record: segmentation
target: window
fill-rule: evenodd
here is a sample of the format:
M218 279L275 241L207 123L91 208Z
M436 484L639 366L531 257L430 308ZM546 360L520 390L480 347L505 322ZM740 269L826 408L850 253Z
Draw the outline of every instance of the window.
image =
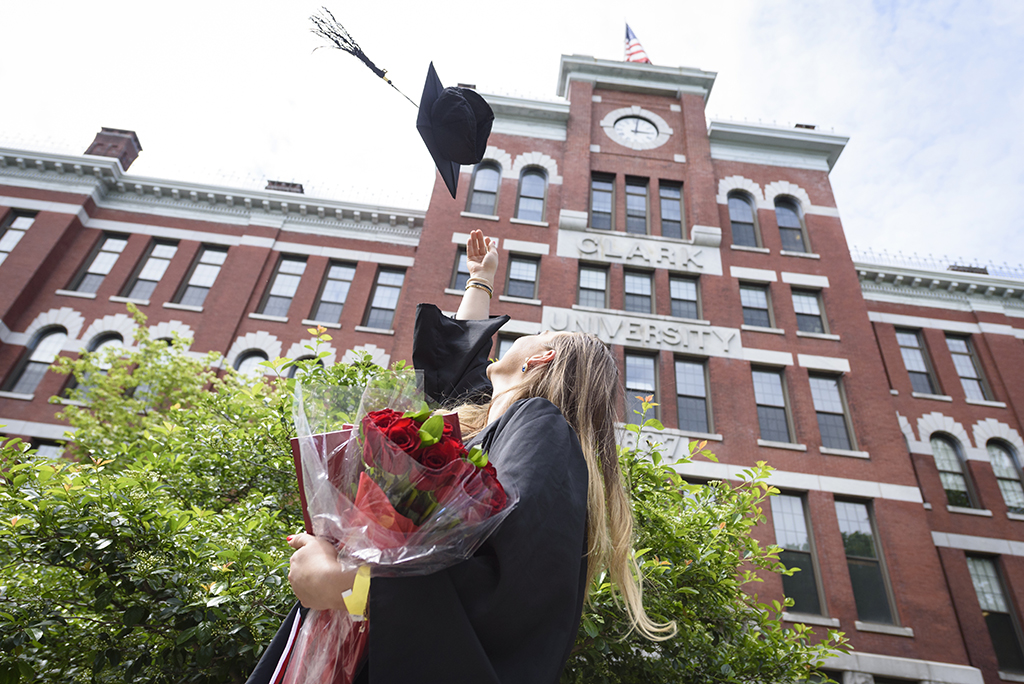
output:
M238 356L234 364L234 369L241 374L253 377L258 377L263 375L266 368L259 365L269 359L266 353L260 350L249 350Z
M738 246L759 247L758 233L756 229L755 214L751 200L745 193L733 193L728 196L728 203L733 244Z
M626 419L628 423L637 424L641 422L640 417L642 398L654 395L653 402L657 402L655 357L645 355L626 353L625 358ZM646 418L657 417L657 406L646 413Z
M484 163L477 166L474 175L469 196L468 212L485 215L495 215L496 199L500 183L501 171L494 163Z
M669 280L672 316L681 318L694 319L700 319L697 281L694 279L671 276Z
M594 176L591 182L591 228L611 230L613 226L613 208L614 186L612 177Z
M887 624L894 624L888 590L883 571L880 551L877 544L868 504L856 502L836 501L835 505L839 526L843 541L859 619L863 621Z
M1013 672L1024 672L1024 661L1018 629L1012 614L1010 605L1003 587L994 559L982 557L967 556L967 565L996 655L1000 671Z
M227 249L216 247L202 246L198 256L193 265L184 286L179 293L176 302L183 305L201 307L209 291L212 287L226 258Z
M797 203L787 198L775 198L775 211L783 250L787 251L804 253L809 251Z
M177 250L177 243L159 242L154 242L151 246L139 269L123 292L123 296L131 299L148 300L166 271Z
M501 359L511 348L517 338L518 337L503 335L499 335L498 340L497 359Z
M1020 514L1024 512L1024 487L1022 487L1020 464L1016 453L1009 445L992 439L987 445L990 461L1005 503L1009 512Z
M52 459L61 458L64 452L64 448L56 442L47 440L33 439L31 443L32 448L36 449L36 455L41 458Z
M937 434L932 436L930 442L933 454L948 504L952 506L969 507L974 507L964 468L963 461L958 444L950 438Z
M661 218L661 235L665 237L679 239L683 238L682 224L683 210L682 185L660 182L659 187Z
M970 400L981 401L989 399L991 395L986 389L986 385L980 370L980 366L969 337L963 337L947 335L946 341L963 388L966 398Z
M535 167L525 169L521 177L520 181L516 212L516 218L522 220L537 221L544 221L544 202L546 186L546 174L541 170Z
M579 269L578 305L602 308L607 308L607 282L608 274L606 269L602 267L588 266L580 264Z
M505 290L508 296L527 299L535 299L539 265L539 260L535 258L513 255L509 259L508 280Z
M282 256L279 261L271 278L271 285L258 312L264 315L286 317L292 300L297 290L306 266L305 258Z
M809 378L812 397L819 427L822 447L847 450L853 449L850 427L846 412L846 408L839 377L812 374Z
M312 319L316 321L338 323L356 270L355 264L330 262L329 266L316 303L313 308Z
M740 289L741 302L744 324L759 327L772 327L772 319L767 285L741 284Z
M799 331L810 333L827 333L825 319L821 311L820 292L793 290L792 295L794 308L797 320L797 327Z
M34 222L36 214L31 212L13 211L8 216L0 230L0 264L2 264L10 253L23 237L25 233Z
M111 348L123 349L124 341L121 333L107 332L96 336L88 344L86 349L97 356L95 363L100 375L105 375L110 368L110 364L103 359L102 351ZM64 389L64 395L79 400L86 400L89 396L91 374L86 373L81 376L80 381L73 375L69 377ZM74 396L70 393L77 388L78 392Z
M626 233L647 234L648 230L647 221L647 200L648 190L646 181L637 179L627 179L626 184Z
M902 357L910 378L912 386L914 392L929 394L938 394L938 385L932 372L925 351L920 331L896 330L896 337L901 350Z
M464 290L470 275L468 268L467 253L465 248L459 248L457 251L456 259L450 283L450 288L460 290Z
M677 400L678 426L680 430L708 433L711 429L707 391L706 363L685 359L677 359L675 363L675 373Z
M92 254L88 264L76 277L69 289L84 293L94 293L98 290L106 275L110 272L127 243L127 239L120 236L105 234L97 248Z
M370 307L367 312L365 324L366 327L388 330L391 328L401 289L404 282L404 271L383 269L378 272Z
M805 614L822 615L821 601L816 574L815 561L811 537L807 522L804 497L783 494L771 497L771 507L777 545L784 549L779 555L780 560L789 569L799 569L792 576L782 576L784 595L793 600L792 611Z
M625 294L624 309L629 312L648 313L653 313L652 275L649 273L624 271L624 288Z
M27 353L21 366L13 375L5 388L9 392L21 394L33 394L49 367L55 360L67 340L67 331L62 328L47 328L37 336Z
M761 438L765 440L786 443L792 442L787 409L782 370L768 369L753 369L752 374Z

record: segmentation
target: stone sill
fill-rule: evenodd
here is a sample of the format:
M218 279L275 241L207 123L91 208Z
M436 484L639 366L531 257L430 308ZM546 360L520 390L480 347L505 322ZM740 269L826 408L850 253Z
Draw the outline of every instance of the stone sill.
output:
M758 439L757 444L762 447L805 452L807 450L807 446L803 444L791 443L787 443Z
M922 504L924 509L927 510L933 510L932 504L926 502Z
M963 507L949 505L947 504L946 508L948 512L983 517L993 517L991 510L983 509L978 509Z
M840 623L839 619L810 614L783 612L782 616L783 620L789 622L838 628L840 627Z
M198 306L186 305L170 302L166 302L162 304L163 308L201 313L203 312L203 306Z
M126 297L116 296L110 296L108 300L112 302L127 303L131 303L135 304L139 306L150 306L150 300L146 299L139 299Z
M865 451L830 448L822 446L819 450L821 454L866 459L870 459L870 453Z
M780 250L780 255L812 259L820 259L820 255L814 253L810 253L796 252L784 250Z
M1024 674L1018 674L1010 673L1002 671L998 671L998 675L1001 680L1015 682L1024 682Z
M444 293L449 295L462 296L465 294L465 290L460 290L452 288L445 288Z
M503 295L499 295L499 301L510 303L524 304L534 306L542 306L542 301L537 299L522 298Z
M899 395L899 391L895 389L890 389L890 394L893 396L897 396Z
M526 220L515 218L511 218L510 223L514 224L518 224L527 225L546 228L549 227L549 223L545 221L538 221Z
M924 399L947 402L952 402L952 397L947 395L939 395L926 393L912 392L911 396L915 398Z
M34 401L34 394L17 393L5 391L0 391L0 398L12 399L26 401Z
M981 400L965 399L966 404L981 406L997 408L1006 408L1007 404L1003 402L997 401Z
M737 245L732 244L734 245L730 245L730 249L740 251L752 252L757 253L770 254L770 250L768 248Z
M855 624L856 629L860 631L871 632L913 638L914 634L912 628L873 623L864 622L857 620Z
M468 218L488 220L491 221L499 221L499 217L495 215L486 215L478 214L464 211L460 212L460 216Z
M249 313L248 317L252 319L275 322L284 323L288 323L288 317L274 316L257 313Z
M392 329L384 329L374 328L363 326L355 326L354 331L359 332L387 335L393 336L396 332Z
M300 322L304 325L315 326L321 326L326 328L335 329L340 329L342 328L341 324L321 321L317 321L308 319L304 319Z
M1020 521L1024 521L1024 514L1009 512L1006 513L1008 519L1013 520Z
M798 330L796 333L797 337L809 338L836 341L840 341L840 336L835 334L819 333L807 332Z
M785 330L777 328L757 326L742 324L740 329L743 331L763 333L781 335L785 335Z
M55 294L65 296L87 299L96 299L96 293L83 293L75 291L61 289L55 290Z
M690 438L694 440L723 441L724 438L722 434L712 433L704 433L693 431L676 429L675 431L679 433L682 436Z

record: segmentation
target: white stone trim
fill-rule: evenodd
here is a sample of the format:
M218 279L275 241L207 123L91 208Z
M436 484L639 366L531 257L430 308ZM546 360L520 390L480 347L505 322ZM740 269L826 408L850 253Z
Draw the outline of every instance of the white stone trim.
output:
M194 334L191 327L181 321L175 320L171 320L158 323L149 327L149 332L151 339L173 338L174 334L177 334L187 341L186 349L191 346L192 341L194 341Z
M718 193L716 199L718 204L728 204L728 193L734 190L743 190L754 198L755 208L760 207L764 200L763 192L758 184L752 180L738 175L734 175L719 179L718 186Z
M792 353L750 348L742 348L742 358L745 360L755 364L764 364L776 366L790 366L794 364Z
M797 286L808 287L823 289L829 287L829 280L827 276L823 276L799 273L781 272L781 278L782 282Z
M268 360L273 361L281 356L282 344L278 338L268 332L260 330L237 337L225 357L225 366L233 368L236 360L242 354L251 350L261 350L268 356ZM264 368L264 374L271 372L269 368Z
M321 352L326 351L330 354L322 359L324 365L331 365L336 362L337 352L336 348L328 342L320 342L315 338L312 337L292 344L285 356L286 358L294 360L299 358L313 356L313 352L305 348L308 346L317 348Z
M979 420L972 428L974 442L979 450L984 449L987 453L987 443L993 439L1004 441L1013 447L1019 456L1024 453L1024 441L1018 431L1006 424L994 418Z
M386 353L384 349L378 347L371 343L362 345L358 345L346 351L341 360L341 363L349 364L356 360L356 353L361 352L368 352L371 356L374 364L387 368L390 361L390 354Z
M855 627L858 631L862 631L886 634L890 635L908 637L912 638L914 635L913 629L909 627L905 627L867 622L856 620Z
M518 174L512 174L513 159L510 154L504 150L491 145L488 145L485 149L484 155L480 163L476 165L465 165L460 167L460 173L467 174L472 174L478 165L488 162L493 162L498 164L502 178L511 178L518 179Z
M765 185L763 203L758 208L774 210L776 197L781 196L788 196L796 200L800 205L800 209L803 214L807 213L806 209L812 206L808 193L801 187L788 181L780 180Z
M890 483L834 477L799 472L775 470L770 476L767 482L780 488L802 491L822 491L845 496L894 500L920 504L924 502L918 486L890 484ZM689 463L678 463L672 467L681 474L705 479L732 480L741 480L747 466L701 461L693 461Z
M535 166L543 168L547 171L547 183L553 185L560 185L563 181L562 177L558 173L558 168L556 160L544 153L533 151L534 152L523 153L517 156L511 166L509 175L518 181L523 170L530 166Z
M934 546L956 549L973 552L1018 556L1024 556L1024 542L1020 541L971 535L967 535L945 532L931 531Z
M0 426L4 426L3 433L8 434L26 436L33 438L55 440L70 439L72 433L77 429L66 425L44 423L0 417Z
M42 312L31 322L24 333L11 333L6 342L13 345L28 346L37 332L44 328L52 326L59 326L66 329L68 335L64 350L78 352L78 346L76 342L84 325L84 317L77 311L68 306Z
M942 330L948 332L971 334L987 333L992 334L1003 334L1024 337L1024 329L1015 329L1009 326L988 326L983 330L980 324L973 323L924 317L885 313L876 311L868 311L869 321L889 324L899 327L925 328Z
M775 271L771 270L734 266L730 266L730 276L734 278L755 282L761 282L766 283L777 282L777 275Z
M98 336L107 333L116 333L121 335L125 347L133 345L137 326L133 319L124 313L118 313L94 320L81 336L79 346L83 348Z
M830 618L817 615L788 612L784 611L782 615L783 620L789 622L829 627L838 629L841 625L839 619L835 618Z
M861 652L853 652L846 654L838 653L826 660L822 667L850 672L865 673L882 677L892 677L925 684L985 684L980 669L969 666Z
M850 373L850 365L848 360L844 358L802 354L798 354L797 357L799 366L814 370L818 370L830 372L846 373Z
M345 249L302 243L295 243L280 241L273 241L271 248L282 253L299 254L314 256L323 256L335 259L354 261L364 261L386 265L410 268L414 265L414 257L389 254L376 251L368 251Z
M509 239L504 239L504 249L510 252L539 255L550 255L550 245L546 243Z
M667 122L661 116L650 110L635 105L610 111L602 119L599 124L610 139L627 148L639 151L655 149L665 144L674 132ZM626 116L637 116L650 120L658 130L658 136L652 141L648 143L639 143L622 139L614 129L615 122Z

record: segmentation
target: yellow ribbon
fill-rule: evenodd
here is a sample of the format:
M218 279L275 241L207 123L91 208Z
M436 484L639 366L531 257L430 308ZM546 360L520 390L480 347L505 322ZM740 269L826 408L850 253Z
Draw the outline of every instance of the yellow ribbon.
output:
M367 565L362 565L357 570L352 589L343 593L343 599L350 615L361 620L365 614L368 600L368 596L370 581L370 567Z

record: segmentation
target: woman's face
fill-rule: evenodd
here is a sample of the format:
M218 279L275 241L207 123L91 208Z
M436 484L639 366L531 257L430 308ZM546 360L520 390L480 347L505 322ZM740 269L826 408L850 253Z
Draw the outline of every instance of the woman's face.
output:
M541 356L552 349L551 344L554 338L568 333L545 331L539 334L518 337L502 358L487 367L487 376L491 377L496 373L511 375L513 373L521 373L521 369L532 357Z

